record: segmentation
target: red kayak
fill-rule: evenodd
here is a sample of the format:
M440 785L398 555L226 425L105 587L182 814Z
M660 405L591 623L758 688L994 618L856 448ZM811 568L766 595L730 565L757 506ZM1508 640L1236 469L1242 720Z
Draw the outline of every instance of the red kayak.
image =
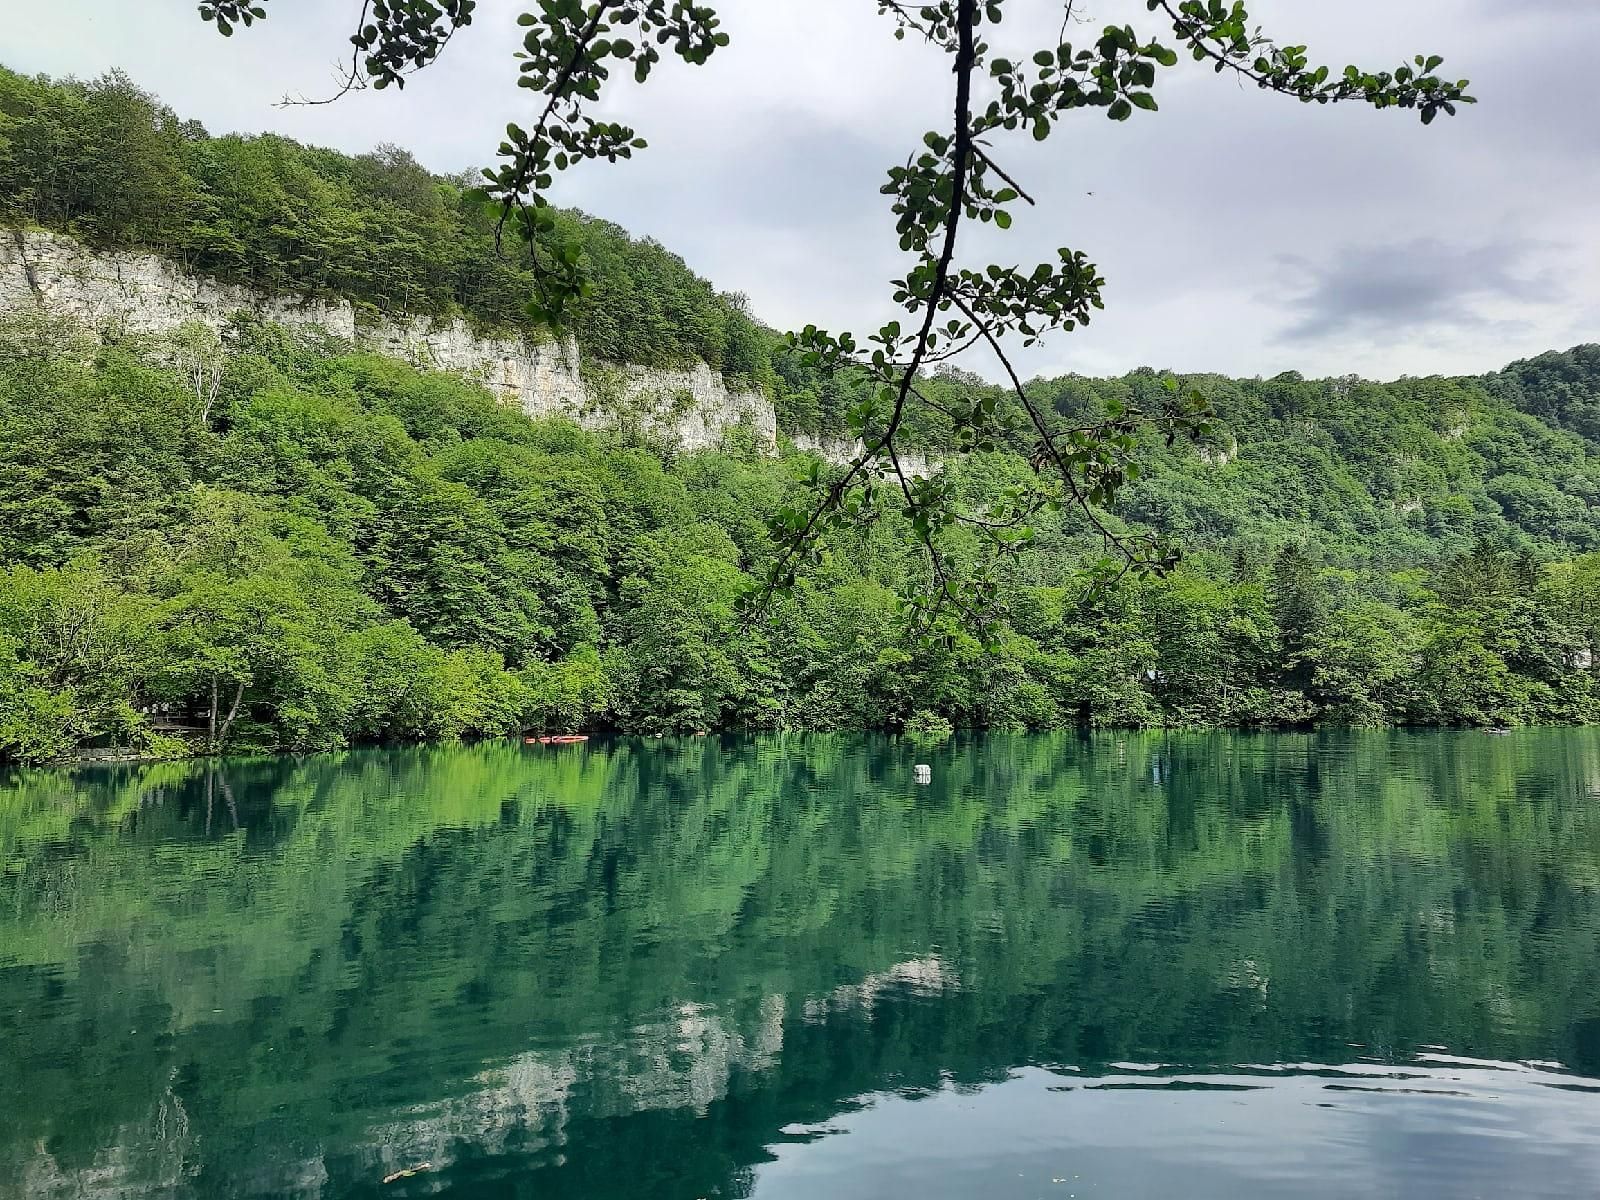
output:
M565 745L585 742L589 740L588 735L559 735L557 736L532 736L524 738L525 743L530 744Z

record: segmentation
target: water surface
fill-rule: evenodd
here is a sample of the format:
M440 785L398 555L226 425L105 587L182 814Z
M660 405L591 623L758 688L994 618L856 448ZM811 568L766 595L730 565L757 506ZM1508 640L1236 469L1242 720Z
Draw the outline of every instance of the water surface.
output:
M1570 1196L1600 1193L1600 732L1527 730L1502 739L1474 733L991 737L930 751L859 737L622 741L556 749L507 744L22 774L0 780L0 1195L156 1197L605 1197ZM932 764L932 785L913 783L913 762Z

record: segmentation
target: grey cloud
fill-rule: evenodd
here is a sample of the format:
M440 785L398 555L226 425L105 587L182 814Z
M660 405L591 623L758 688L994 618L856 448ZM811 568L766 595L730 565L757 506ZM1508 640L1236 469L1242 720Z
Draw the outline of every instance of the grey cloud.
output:
M1541 243L1519 240L1471 245L1452 244L1433 237L1346 250L1320 266L1299 259L1285 259L1284 266L1310 280L1304 290L1286 303L1298 316L1280 335L1287 341L1308 341L1341 337L1398 338L1435 327L1461 328L1516 326L1491 311L1492 305L1543 306L1559 302L1566 293L1559 275L1539 263L1553 248Z
M1514 20L1554 16L1578 18L1600 18L1600 6L1593 0L1480 0L1478 10L1483 16Z
M1595 155L1600 153L1600 121L1596 121L1592 84L1592 57L1600 29L1600 0L1518 0L1527 6L1515 23L1508 21L1498 27L1499 39L1479 41L1472 62L1459 64L1463 73L1470 76L1479 104L1467 114L1467 124L1475 126L1506 155L1519 158L1540 174L1592 169Z
M676 226L684 236L702 223L701 233L714 236L732 221L742 226L775 229L856 227L871 219L876 207L872 205L889 166L904 150L890 142L870 139L853 127L814 122L802 114L757 111L750 116L749 127L761 134L727 146L724 168L708 179L703 157L674 144L671 130L656 138L646 157L612 172L600 166L564 179L560 200L585 207L626 210L632 220L651 219ZM709 205L719 211L713 220L704 220Z

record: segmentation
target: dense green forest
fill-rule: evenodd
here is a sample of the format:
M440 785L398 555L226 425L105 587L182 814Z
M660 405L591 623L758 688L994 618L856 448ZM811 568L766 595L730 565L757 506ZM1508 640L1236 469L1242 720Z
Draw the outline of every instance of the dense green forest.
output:
M1573 722L1600 717L1592 655L1600 622L1600 346L1543 356L1482 379L1179 379L1216 409L1220 430L1199 447L1147 445L1110 521L1177 535L1188 556L1175 575L1086 593L1080 567L1099 552L1079 514L1062 513L1003 577L997 645L959 634L932 648L906 640L896 594L920 586L922 562L893 517L845 536L765 622L742 623L734 607L766 565L770 514L801 497L805 460L764 458L752 443L692 455L638 436L528 418L468 383L241 318L220 343L196 331L107 343L38 315L12 314L0 331L0 758L44 760L96 745L142 750L324 748L366 740L600 728L655 732L732 728L973 727ZM209 137L116 76L87 86L0 75L0 193L11 220L65 229L95 244L150 246L198 270L287 292L339 295L386 308L515 325L526 286L454 183L429 176L397 150L354 158L272 137ZM571 213L565 218L600 283L577 323L578 337L600 357L657 363L698 357L769 386L785 430L836 428L852 384L800 368L766 331L660 247ZM1066 421L1165 387L1165 373L1141 370L1119 380L1053 379L1029 385L1039 405ZM948 467L970 501L992 497L1030 469L1019 457L998 453L954 457ZM929 392L973 393L983 381L950 373L927 381Z
M1583 721L1597 713L1588 655L1600 616L1600 559L1580 491L1596 477L1584 443L1512 409L1480 382L1361 385L1367 415L1343 451L1333 416L1305 416L1341 385L1295 381L1226 384L1227 393L1264 408L1228 463L1193 450L1151 451L1149 472L1127 493L1125 517L1173 527L1189 541L1189 560L1174 576L1086 594L1076 581L1081 558L1097 551L1068 513L1012 571L1001 603L1010 616L997 647L959 636L943 649L905 641L895 592L915 583L921 559L891 520L844 541L763 624L742 625L734 610L770 551L764 518L800 488L795 460L764 458L753 445L697 454L524 416L468 383L267 326L241 325L220 358L217 397L200 394L167 340L101 345L40 318L14 317L0 337L0 742L8 756L48 759L89 743L174 750L161 725L189 726L228 748L328 747L356 740L604 727L643 731L927 725L1236 724ZM1027 465L997 453L955 463L960 486L975 498L1003 486ZM1110 394L1144 385L1145 378L1039 386ZM1307 433L1294 442L1271 435L1297 422Z

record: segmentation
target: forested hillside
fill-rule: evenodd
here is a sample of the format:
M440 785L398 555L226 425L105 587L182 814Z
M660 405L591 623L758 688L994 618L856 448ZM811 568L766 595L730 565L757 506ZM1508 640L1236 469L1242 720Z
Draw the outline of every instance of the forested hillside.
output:
M495 217L465 197L475 180L432 176L401 148L383 145L367 155L350 156L272 135L211 137L197 122L182 119L119 73L85 84L25 78L0 67L0 210L7 218L71 232L98 248L143 248L169 256L190 270L277 294L344 298L395 315L461 316L484 330L535 332L524 310L532 291L524 248L511 236L497 246ZM554 236L587 262L594 290L571 314L571 328L585 351L606 360L675 367L699 358L736 380L769 385L772 335L752 322L740 298L720 295L657 242L633 239L612 224L563 211Z
M1172 576L1086 591L1080 569L1100 549L1077 513L1055 517L1001 581L1001 636L988 647L962 632L935 646L907 641L897 596L924 586L922 561L893 517L836 540L831 555L762 621L742 622L734 609L768 561L768 518L800 497L804 457L765 458L752 443L692 455L641 436L531 419L468 383L241 318L220 342L203 330L106 343L47 314L12 313L0 329L0 758L47 760L90 745L158 752L328 747L363 740L583 729L1062 727L1068 725L1510 723L1600 718L1592 651L1600 634L1600 347L1543 356L1484 379L1241 380L1140 371L1118 380L1036 380L1032 398L1066 422L1169 386L1197 389L1218 413L1218 430L1199 446L1146 446L1109 522L1176 534L1187 556ZM60 228L100 245L153 247L207 273L293 293L343 296L394 312L462 315L499 329L524 324L520 267L496 255L488 220L397 150L353 158L275 138L207 137L117 77L86 86L0 75L0 197L8 221ZM767 387L786 430L838 430L856 384L801 368L771 335L662 248L574 213L565 225L599 282L577 319L577 336L602 359L667 363L699 358ZM993 496L1030 469L1018 456L947 456L967 498ZM930 394L971 397L984 382L951 374L925 381ZM937 453L945 434L932 425L916 432Z

